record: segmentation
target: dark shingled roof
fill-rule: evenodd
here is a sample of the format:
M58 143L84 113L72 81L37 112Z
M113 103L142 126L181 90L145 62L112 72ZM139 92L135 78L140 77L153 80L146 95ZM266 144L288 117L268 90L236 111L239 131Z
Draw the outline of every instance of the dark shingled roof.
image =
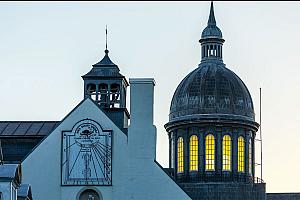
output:
M232 71L225 67L225 64L213 60L209 62L203 62L193 71L184 78L175 91L171 104L169 118L170 122L174 121L198 118L206 118L214 116L219 118L223 116L229 119L240 119L254 121L254 114L253 103L249 92L246 86L240 78Z
M118 72L120 71L117 65L112 62L108 55L109 51L107 50L105 50L105 55L102 60L97 63L93 65L93 67L88 73L81 77L84 79L87 78L108 77L124 77L123 75Z
M24 137L29 136L27 137L35 136L39 136L43 137L49 135L60 123L60 121L0 121L0 137Z

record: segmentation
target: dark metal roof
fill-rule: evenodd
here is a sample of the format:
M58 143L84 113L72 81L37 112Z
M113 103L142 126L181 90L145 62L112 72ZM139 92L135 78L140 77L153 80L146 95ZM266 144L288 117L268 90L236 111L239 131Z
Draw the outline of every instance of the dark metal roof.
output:
M102 60L92 66L98 67L109 66L118 66L112 62L108 55L109 51L107 50L105 50L105 55Z
M93 65L93 67L88 73L81 77L83 78L86 79L84 78L102 77L124 77L123 75L118 72L120 71L117 65L112 62L108 55L109 50L105 50L105 55L102 60L97 63Z
M49 135L60 123L60 121L0 121L0 137L24 137L29 136L27 137L34 136L41 136L41 137Z
M208 62L202 62L199 67L186 76L181 82L174 93L171 104L169 118L170 122L180 121L180 120L203 119L208 119L212 117L222 118L236 120L238 119L243 120L254 121L254 114L253 103L249 92L246 86L240 78L232 71L225 67L225 64L216 60L211 60Z

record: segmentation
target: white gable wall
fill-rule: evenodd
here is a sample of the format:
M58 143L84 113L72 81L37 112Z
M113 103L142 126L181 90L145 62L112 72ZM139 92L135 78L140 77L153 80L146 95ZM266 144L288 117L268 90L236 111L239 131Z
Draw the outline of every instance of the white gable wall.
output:
M90 188L100 192L104 200L111 199L118 200L137 199L135 200L159 199L166 200L170 199L175 200L179 200L190 199L186 193L155 163L156 137L156 128L153 124L153 89L154 83L153 79L135 79L131 84L131 124L128 131L128 138L94 103L91 99L86 99L73 110L49 136L42 141L22 163L23 171L23 182L31 184L32 187L33 199L38 200L77 200L79 193L85 189ZM61 179L62 139L62 131L69 131L77 122L87 118L94 120L100 124L104 130L112 130L112 186L92 186L88 187L82 186L61 186Z
M98 191L100 191L104 199L113 199L113 191L119 194L126 195L122 192L127 179L125 171L127 167L127 138L125 134L117 128L115 124L89 99L87 99L72 112L63 121L32 153L22 162L23 172L23 182L30 183L32 187L33 198L37 200L75 200L78 192L84 188L84 186L61 186L61 155L62 131L71 130L74 125L77 122L83 119L88 118L98 121L104 130L113 130L112 135L113 135L112 164L112 174L113 188L110 186L100 186L96 187Z

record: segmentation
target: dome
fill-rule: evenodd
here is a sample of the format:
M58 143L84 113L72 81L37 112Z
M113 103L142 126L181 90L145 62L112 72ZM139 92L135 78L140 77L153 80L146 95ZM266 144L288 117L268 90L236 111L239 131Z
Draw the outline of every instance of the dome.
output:
M221 30L216 26L210 25L206 27L203 31L201 35L201 39L208 38L218 38L222 39L222 34Z
M201 119L217 119L244 120L254 122L254 112L253 103L249 91L241 79L233 72L224 66L226 65L221 62L202 62L199 67L187 75L181 82L177 88L173 96L170 108L169 121L172 122L184 120Z

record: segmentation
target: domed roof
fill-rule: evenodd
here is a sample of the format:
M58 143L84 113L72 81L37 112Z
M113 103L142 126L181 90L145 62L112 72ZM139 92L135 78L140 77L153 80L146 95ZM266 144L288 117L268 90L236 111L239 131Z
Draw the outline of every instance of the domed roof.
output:
M222 36L222 33L220 29L216 26L212 26L210 25L206 27L203 31L201 35L201 39L208 38L220 38L221 40Z
M169 117L169 121L173 122L182 120L218 118L235 120L236 119L241 120L254 121L254 114L253 103L249 91L241 79L233 72L224 66L226 65L221 62L202 62L199 67L187 75L181 82L174 93L171 104Z

